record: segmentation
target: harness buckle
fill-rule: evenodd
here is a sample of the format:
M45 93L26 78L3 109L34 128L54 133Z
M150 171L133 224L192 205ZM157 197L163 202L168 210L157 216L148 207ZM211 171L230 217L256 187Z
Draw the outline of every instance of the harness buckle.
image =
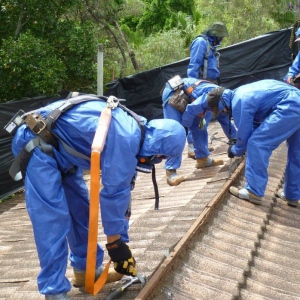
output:
M44 119L43 119L41 115L37 114L33 115L28 115L25 120L26 125L30 128L33 133L39 135L46 127L46 123Z
M118 107L119 103L119 99L114 96L109 96L107 100L107 107L111 108L112 109L116 109L114 108Z
M4 128L9 134L13 135L17 130L19 126L23 124L24 121L22 117L25 113L23 110L19 110L13 117L5 126Z

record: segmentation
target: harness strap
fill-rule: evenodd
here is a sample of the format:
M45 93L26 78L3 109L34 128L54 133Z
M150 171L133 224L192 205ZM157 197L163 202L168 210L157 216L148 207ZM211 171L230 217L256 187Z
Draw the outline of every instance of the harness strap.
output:
M54 157L52 147L58 148L58 140L60 141L67 152L74 156L90 161L91 158L79 152L71 147L51 131L55 122L60 116L60 115L74 106L80 103L92 100L107 100L105 96L88 95L84 94L73 98L66 99L62 105L49 113L45 119L35 111L30 114L26 114L26 118L24 122L37 137L29 141L14 160L10 168L9 173L13 179L17 181L22 179L21 174L24 180L25 176L26 168L33 151L36 147L40 147L43 152L53 157ZM132 111L119 103L118 106L132 116L137 122L141 131L141 136L140 147L142 146L145 134L144 124L140 117Z
M16 181L23 179L21 178L25 179L26 168L34 149L38 147L45 153L53 157L52 145L45 143L39 136L29 141L26 145L20 152L14 160L9 170L9 173L12 178Z
M81 95L67 100L59 107L55 109L48 114L46 118L46 126L48 130L51 130L55 121L58 119L61 114L68 110L75 105L79 104L80 103L92 100L102 100L106 101L108 99L105 97L98 96L92 95ZM141 139L140 146L141 146L144 140L144 126L143 122L138 115L131 110L129 109L125 106L119 103L118 106L132 116L137 122L141 130ZM78 156L89 160L91 159L73 149L61 140L64 146L67 150L67 151L76 156Z
M214 47L210 45L210 43L208 39L205 35L199 35L196 37L201 37L205 39L207 43L207 49L204 57L203 72L203 79L207 79L208 62L208 58L210 53L210 48L215 56L216 56L217 60L219 60L219 56L220 56L219 52L216 51ZM199 71L201 70L199 67Z
M56 148L58 148L58 144L57 140L49 130L47 129L45 120L43 119L41 115L37 114L29 114L24 121L25 124L29 127L32 132L40 137L44 142L52 145Z
M184 92L189 98L191 94L198 85L203 82L209 82L210 84L210 81L206 80L200 80L202 79L198 80L193 84L187 88ZM206 112L206 110L204 110L203 113L199 114L199 117L203 118ZM195 99L193 98L191 98L191 102L195 101Z
M56 135L52 133L57 139L59 139L66 151L70 154L77 157L84 159L88 161L90 161L90 157L87 156L79 152L71 147L60 138Z
M206 80L197 80L194 84L190 85L187 89L184 90L184 93L188 96L192 95L191 94L198 85L202 82L210 82ZM191 99L191 102L195 101L193 100L195 99Z
M207 49L204 57L203 74L203 78L206 79L207 79L208 60L208 58L210 53L210 49L215 50L211 46L208 39L205 35L200 35L197 37L201 37L205 39L207 43Z
M207 77L208 63L208 59L209 55L210 45L208 39L206 38L207 45L207 49L204 59L203 77L205 80Z
M119 103L118 106L131 115L137 122L141 131L141 135L140 148L141 148L144 141L145 136L145 132L144 123L141 119L136 113L129 109L125 106Z
M155 208L153 209L158 210L159 208L159 194L158 187L156 179L156 174L155 165L153 165L152 174L152 180L154 188L155 196Z
M64 103L59 107L55 109L48 114L46 118L46 125L48 130L52 130L53 124L60 116L60 115L74 106L80 103L92 100L102 100L106 101L108 99L106 98L102 98L95 95L82 95L71 98L70 98L64 101Z

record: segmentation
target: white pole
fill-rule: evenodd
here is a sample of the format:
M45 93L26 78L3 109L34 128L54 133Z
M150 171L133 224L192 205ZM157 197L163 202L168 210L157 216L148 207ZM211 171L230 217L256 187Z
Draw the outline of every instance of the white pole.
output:
M103 94L103 44L98 44L97 59L97 95L102 96Z

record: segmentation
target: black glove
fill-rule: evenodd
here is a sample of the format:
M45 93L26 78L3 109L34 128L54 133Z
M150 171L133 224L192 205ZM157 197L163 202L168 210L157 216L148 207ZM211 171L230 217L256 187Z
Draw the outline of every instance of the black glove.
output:
M233 138L231 139L229 139L227 144L229 145L233 145L236 144L237 140L238 139Z
M137 274L136 263L128 246L128 245L121 241L121 239L119 239L115 241L106 245L107 250L110 257L114 263L114 268L116 272L127 275L132 276L136 276Z
M228 147L228 149L227 153L229 158L233 158L236 156L232 153L231 149L233 145L232 145Z

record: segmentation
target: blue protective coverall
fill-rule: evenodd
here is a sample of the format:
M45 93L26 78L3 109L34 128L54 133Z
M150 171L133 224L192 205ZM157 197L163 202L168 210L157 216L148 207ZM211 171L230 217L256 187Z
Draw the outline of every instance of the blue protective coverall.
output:
M300 52L298 52L298 53L292 64L289 68L288 72L287 73L283 79L286 83L289 77L293 78L299 74L300 72Z
M190 46L190 60L187 71L187 76L191 78L203 78L203 66L207 49L207 43L206 39L202 36L197 36L193 41ZM215 38L205 35L208 39L212 49L209 50L209 56L207 62L207 79L216 80L220 77L220 73L218 65L218 60L214 53L216 52L216 46L212 46Z
M204 116L206 123L203 130L199 128L199 123L202 118L198 116L208 108L202 106L201 101L206 98L207 93L218 86L210 82L203 81L192 91L191 98L196 99L192 104L188 104L184 113L182 113L167 103L169 99L174 93L168 82L167 83L162 95L164 118L176 120L189 129L192 134L193 141L195 149L195 158L203 158L209 156L210 153L208 149L208 133L207 128L212 116L211 112L207 110ZM224 132L228 138L235 138L236 134L236 128L229 120L228 115L220 114L217 118L218 122L220 123ZM182 157L174 157L166 160L165 169L176 169L180 167ZM184 90L199 80L198 79L192 78L183 78Z
M300 168L300 91L296 88L278 80L267 79L244 85L233 90L225 90L223 94L223 98L228 106L232 104L232 113L235 124L238 129L236 144L231 148L231 152L236 156L240 156L247 152L246 167L245 175L247 180L246 188L256 195L262 197L264 195L268 179L268 173L267 169L272 151L276 149L282 142L287 141L287 164L285 172L284 187L284 191L286 198L292 200L300 200L300 180L299 180ZM220 100L219 105L219 111L224 108Z
M284 77L283 80L288 83L290 84L290 78L292 78L292 79L300 73L300 60L299 62L300 56L300 52L298 52L298 53L292 64L287 73ZM294 42L299 42L300 38L300 28L298 28L295 33L295 38L296 38Z
M69 259L73 267L80 270L86 270L87 243L88 239L89 195L83 176L83 169L90 169L90 161L70 154L59 141L59 150L53 148L54 158L35 148L27 166L25 180L25 189L26 205L33 227L34 236L41 268L38 278L38 288L41 294L52 295L67 292L72 288L65 275L68 257L68 244L70 248ZM160 154L172 157L181 156L185 143L185 130L179 123L173 120L154 120L147 122L144 118L145 139L140 149L141 131L136 120L122 109L118 107L112 111L112 117L104 149L101 154L102 189L100 195L100 202L102 223L105 235L110 236L120 234L123 241L128 243L128 220L124 217L130 200L131 181L134 175L137 162L136 155L147 156ZM67 111L58 118L52 131L72 148L89 157L91 153L91 147L101 112L106 106L105 101L94 100L79 104ZM12 149L15 156L19 153L28 141L36 137L24 123L17 131L12 143ZM51 110L63 103L59 101L40 109L40 114L45 117ZM97 259L97 267L102 264L104 253L102 247L98 244Z

